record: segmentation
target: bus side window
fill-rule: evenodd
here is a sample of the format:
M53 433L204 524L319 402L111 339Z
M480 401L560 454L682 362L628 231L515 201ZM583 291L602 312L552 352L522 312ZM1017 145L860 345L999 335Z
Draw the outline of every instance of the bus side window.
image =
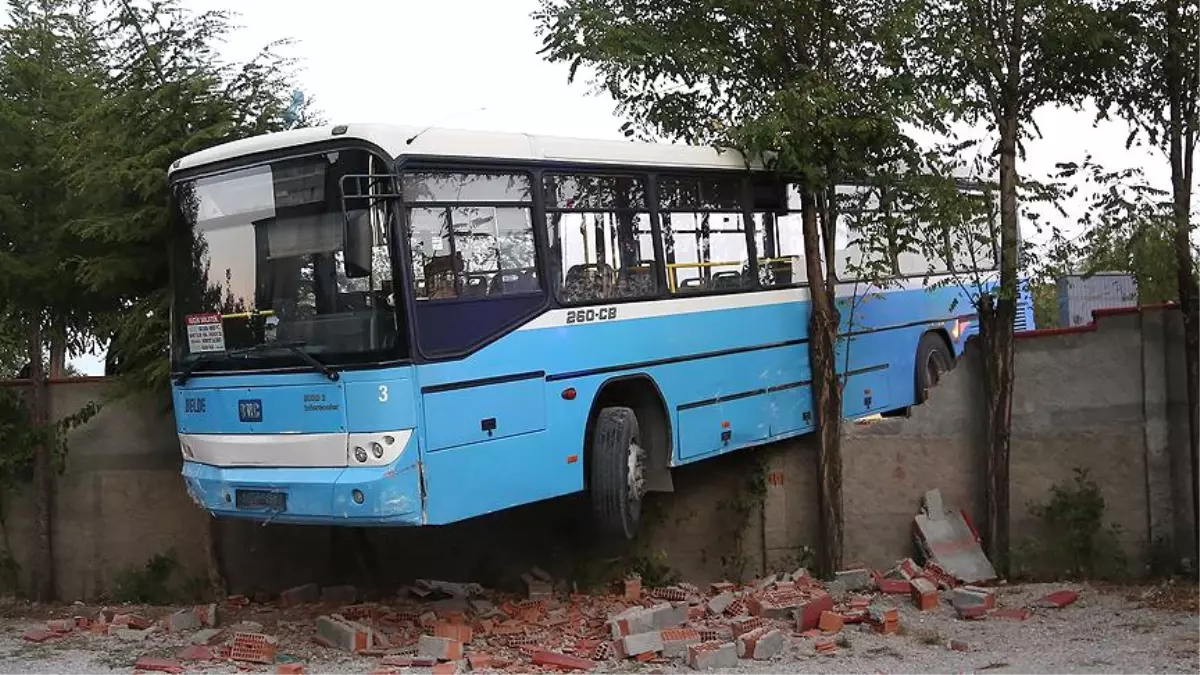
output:
M531 209L529 205L531 186L528 176L520 174L437 172L418 172L404 176L405 197L413 206L408 209L409 235L414 281L414 294L419 301L468 297L481 298L539 291Z
M742 183L740 177L663 176L658 179L661 226L667 263L668 288L675 294L745 289L752 287L742 210Z
M807 270L805 262L802 226L800 213L788 213L784 214L766 213L753 213L753 222L760 283L763 287L781 287L807 283Z
M556 271L559 299L567 303L655 297L658 291L657 270L658 266L644 193L644 179L637 177L579 174L547 174L545 178L546 204L546 225L551 248L550 257L551 267Z
M834 244L834 263L835 273L839 281L879 281L897 275L900 249L893 232L889 229L888 220L889 212L881 208L880 193L877 189L865 186L837 186L837 193L839 214L835 225Z

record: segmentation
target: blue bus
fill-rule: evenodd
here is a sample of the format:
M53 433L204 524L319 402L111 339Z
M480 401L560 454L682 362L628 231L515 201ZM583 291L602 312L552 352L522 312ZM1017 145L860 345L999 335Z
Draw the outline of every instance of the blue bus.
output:
M362 526L443 525L524 504L586 491L597 529L622 538L635 535L645 493L672 491L672 468L814 431L807 338L809 308L797 201L789 185L734 152L699 147L378 125L342 125L294 130L231 142L179 159L170 169L173 194L172 388L185 482L194 501L215 516L284 523ZM895 278L846 316L840 345L847 417L895 413L920 402L976 328L970 302L957 285L928 290L930 262L908 252L893 259ZM864 290L840 264L837 291L844 301ZM853 231L838 231L837 253L852 252ZM936 269L944 276L961 272L962 260L949 259Z

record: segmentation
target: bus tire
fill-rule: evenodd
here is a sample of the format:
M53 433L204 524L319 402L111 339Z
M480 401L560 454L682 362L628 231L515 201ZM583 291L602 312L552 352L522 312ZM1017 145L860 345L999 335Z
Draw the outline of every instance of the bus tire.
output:
M953 368L954 364L953 357L945 340L935 332L926 332L922 336L918 345L916 361L916 399L919 404L929 399L931 389L936 386L944 374Z
M594 425L589 455L590 471L590 498L594 522L602 534L631 540L636 534L640 520L646 460L646 451L640 446L639 425L634 411L627 407L605 407L599 411Z

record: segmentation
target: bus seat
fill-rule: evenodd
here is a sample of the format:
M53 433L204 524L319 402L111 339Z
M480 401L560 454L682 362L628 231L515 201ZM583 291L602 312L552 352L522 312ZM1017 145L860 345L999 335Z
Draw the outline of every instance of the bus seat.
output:
M712 287L714 290L742 288L743 284L743 280L741 272L735 271L722 271L714 274L712 278Z
M539 290L535 268L524 268L519 270L510 270L501 272L493 276L488 292L489 295L502 295L506 293L519 293Z
M768 273L763 282L773 285L789 285L793 283L793 269L791 260L772 260L765 266Z
M618 287L620 295L627 296L643 296L654 295L657 291L657 282L655 276L655 271L653 267L632 267L621 269L618 274Z
M360 292L351 292L339 293L338 298L338 312L350 312L363 311L369 309L368 298L368 294L365 290Z
M488 290L488 278L483 275L476 274L466 276L463 281L463 285L461 297L481 297L487 294Z
M563 289L569 299L578 300L598 299L608 297L613 283L613 269L605 263L576 264L568 269L563 285Z
M528 268L521 271L517 280L512 290L520 292L535 291L539 290L538 278L536 268Z
M698 292L706 289L705 281L702 278L696 277L681 280L678 286L679 292Z

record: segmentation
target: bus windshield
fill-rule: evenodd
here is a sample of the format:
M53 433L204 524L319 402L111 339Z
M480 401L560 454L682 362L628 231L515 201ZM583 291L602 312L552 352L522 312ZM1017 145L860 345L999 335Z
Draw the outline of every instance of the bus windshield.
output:
M379 162L367 152L348 150L248 167L177 183L173 191L177 249L173 317L175 338L172 353L177 367L199 360L221 362L220 369L260 368L273 359L286 366L309 354L327 364L359 362L399 357L396 303L392 287L393 269L388 244L392 221L382 201L377 205L343 212L340 181L343 176L369 174Z

